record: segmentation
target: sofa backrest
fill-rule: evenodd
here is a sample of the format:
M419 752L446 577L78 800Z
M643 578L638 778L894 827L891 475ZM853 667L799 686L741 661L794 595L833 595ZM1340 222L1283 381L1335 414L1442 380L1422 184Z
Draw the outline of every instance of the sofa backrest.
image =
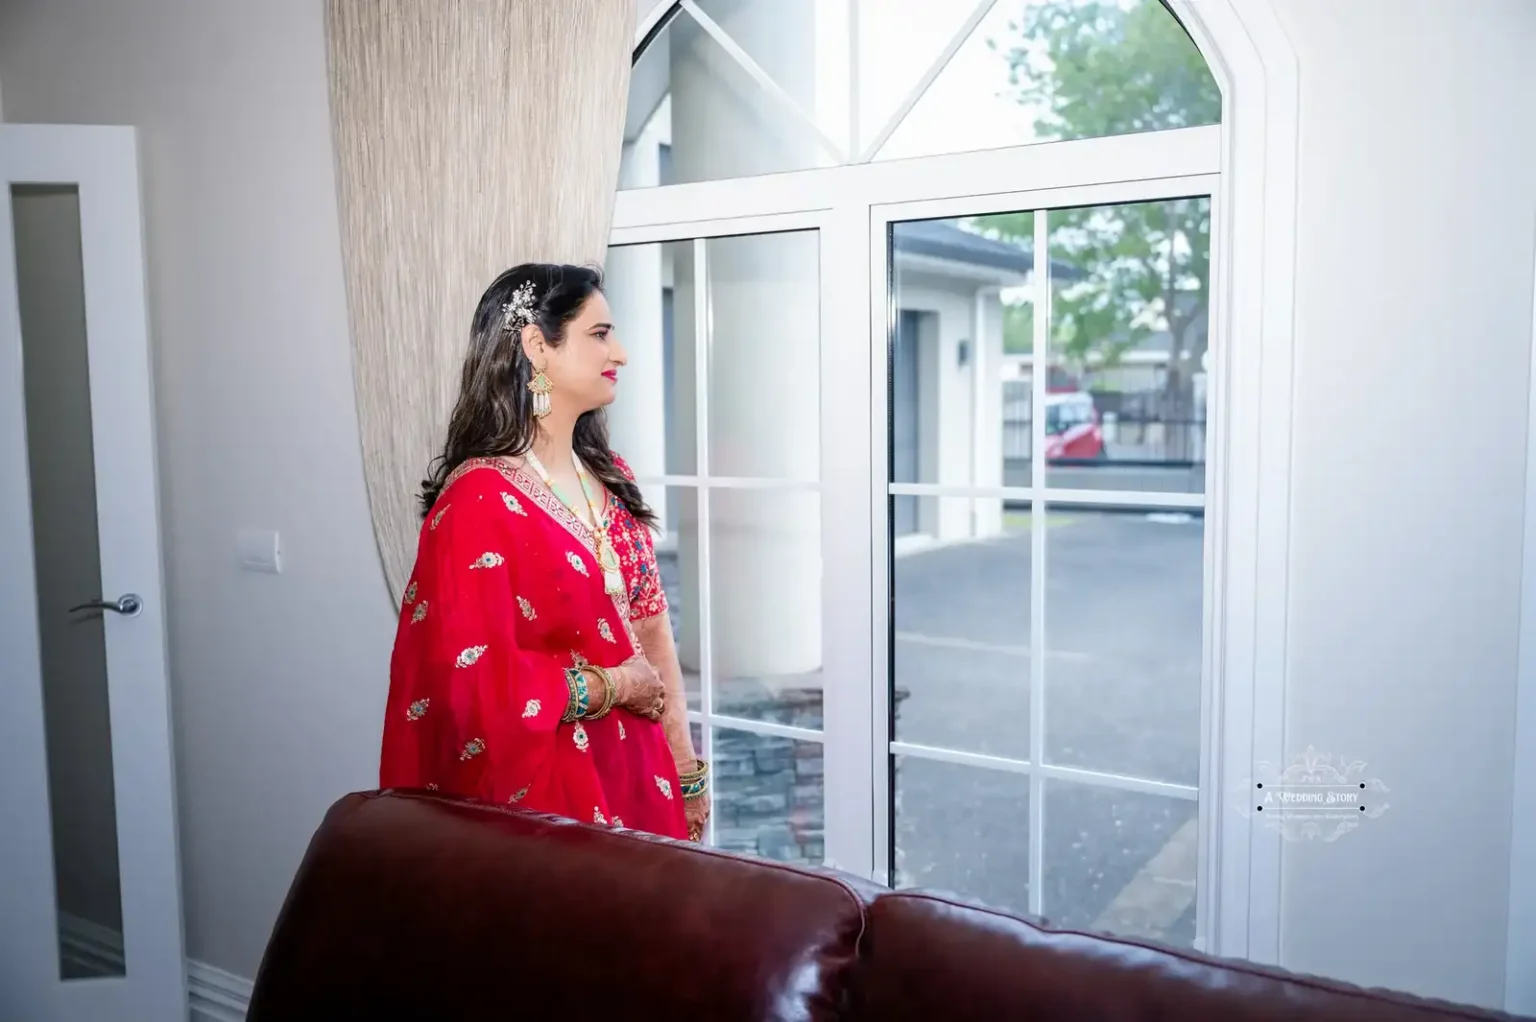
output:
M892 1022L942 1019L946 1022L979 1022L1018 1017L1079 1022L1323 1022L1486 1022L1506 1016L1291 974L1246 963L1096 935L1060 930L931 894L908 892L880 896L872 905L852 1001L857 1017Z
M871 892L834 877L757 863L703 849L474 803L399 792L350 795L333 806L311 844L276 924L255 984L248 1022L297 1022L360 1018L439 1019L480 1018L812 1020L840 1019Z
M1509 1017L1096 935L1058 930L930 894L887 891L857 879L730 856L690 845L422 793L385 792L348 795L333 806L311 843L276 924L255 984L247 1022L371 1019L543 1018L745 1022L846 1020L976 1022L1018 1018L1080 1022L1475 1022Z

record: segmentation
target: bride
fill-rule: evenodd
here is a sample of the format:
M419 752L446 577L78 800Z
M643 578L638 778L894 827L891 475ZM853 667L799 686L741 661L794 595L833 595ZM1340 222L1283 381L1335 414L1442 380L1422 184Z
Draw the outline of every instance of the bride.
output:
M528 264L509 269L491 284L479 301L445 446L422 490L423 523L414 570L404 596L392 660L380 766L380 787L430 789L592 822L699 841L710 809L707 766L696 757L688 725L680 673L650 532L655 519L625 463L608 449L603 408L612 402L626 355L614 331L599 272L575 266Z

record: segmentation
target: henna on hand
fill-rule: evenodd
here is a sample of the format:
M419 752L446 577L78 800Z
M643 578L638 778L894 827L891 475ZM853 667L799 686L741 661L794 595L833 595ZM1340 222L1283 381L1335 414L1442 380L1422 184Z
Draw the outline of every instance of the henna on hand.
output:
M706 824L712 810L710 794L707 792L699 797L685 800L684 806L689 835L689 839L696 842L702 842Z
M667 708L666 689L655 670L645 659L637 657L616 668L609 669L609 674L617 687L614 704L649 720L656 721L661 719Z

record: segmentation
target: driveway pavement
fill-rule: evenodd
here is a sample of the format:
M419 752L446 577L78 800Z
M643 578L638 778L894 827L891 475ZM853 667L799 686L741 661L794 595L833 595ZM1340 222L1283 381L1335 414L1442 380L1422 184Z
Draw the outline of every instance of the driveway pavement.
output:
M1198 776L1202 567L1202 529L1199 521L1068 510L1047 520L1045 761L1055 764L1194 786ZM1029 518L1010 514L1008 534L986 542L934 548L897 559L895 575L895 685L908 694L899 703L895 738L906 743L1021 760L1029 759L1031 618ZM1196 802L1048 779L1044 788L1044 914L1054 922L1188 944L1193 938ZM1029 778L1023 774L901 756L894 786L897 883L944 889L1021 912L1028 906ZM723 730L716 740L717 839L723 846L790 859L818 859L822 852L819 746ZM820 725L815 679L784 689L740 681L717 693L719 709L790 723ZM661 565L676 603L675 563Z

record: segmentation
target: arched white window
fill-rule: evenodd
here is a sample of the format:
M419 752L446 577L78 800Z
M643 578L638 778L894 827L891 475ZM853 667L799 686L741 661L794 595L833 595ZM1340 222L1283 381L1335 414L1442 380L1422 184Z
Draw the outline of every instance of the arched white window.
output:
M662 564L700 745L715 764L714 844L792 861L827 862L901 886L940 887L1068 924L1215 948L1216 890L1248 892L1213 871L1222 840L1240 845L1212 760L1250 747L1224 738L1213 716L1220 653L1212 647L1214 558L1231 556L1207 525L1207 457L1222 429L1224 347L1213 339L1212 248L1222 191L1222 91L1183 25L1159 0L684 0L641 12L609 269L610 297L632 359L611 416L614 439L663 513Z
M1221 93L1203 58L1179 22L1159 0L982 0L978 4L896 0L878 4L845 0L791 0L780 7L753 0L692 0L667 6L637 50L625 139L648 135L670 151L675 128L686 150L701 119L725 116L762 143L751 148L687 154L680 164L664 158L655 183L670 184L1217 124L1220 120Z

